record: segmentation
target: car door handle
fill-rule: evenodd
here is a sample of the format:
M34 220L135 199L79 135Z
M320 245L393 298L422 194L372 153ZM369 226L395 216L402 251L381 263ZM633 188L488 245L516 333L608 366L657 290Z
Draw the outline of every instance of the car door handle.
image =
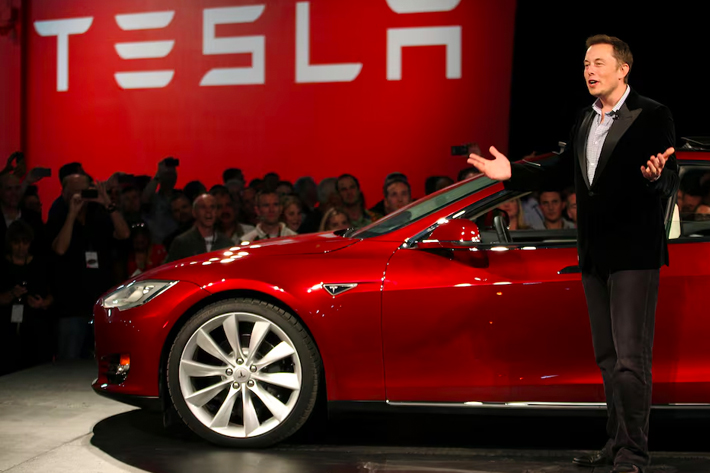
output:
M568 266L558 271L558 274L569 274L580 273L581 271L580 267L577 265L571 265L573 266Z

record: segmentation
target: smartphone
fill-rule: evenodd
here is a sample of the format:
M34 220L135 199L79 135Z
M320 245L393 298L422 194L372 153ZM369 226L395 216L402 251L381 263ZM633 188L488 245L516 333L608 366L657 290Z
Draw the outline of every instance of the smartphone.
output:
M121 184L125 184L134 185L135 183L135 175L131 174L123 174L118 176L118 183Z
M51 177L51 169L49 168L41 167L37 167L35 172L36 172L37 177L43 178L46 177Z
M85 189L81 191L81 197L85 199L94 199L98 198L98 190L96 189Z
M451 146L451 155L454 156L468 156L469 152L468 153L469 145L461 145L459 146Z
M178 159L171 157L167 157L164 161L165 165L169 167L175 167L179 166L179 159Z

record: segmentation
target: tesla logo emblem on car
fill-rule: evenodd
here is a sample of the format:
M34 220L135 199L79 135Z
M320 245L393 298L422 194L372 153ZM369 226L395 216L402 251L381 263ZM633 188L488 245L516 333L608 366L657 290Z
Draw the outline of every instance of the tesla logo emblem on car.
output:
M357 287L358 283L344 283L342 284L323 284L323 288L329 293L333 296L339 295L352 289Z

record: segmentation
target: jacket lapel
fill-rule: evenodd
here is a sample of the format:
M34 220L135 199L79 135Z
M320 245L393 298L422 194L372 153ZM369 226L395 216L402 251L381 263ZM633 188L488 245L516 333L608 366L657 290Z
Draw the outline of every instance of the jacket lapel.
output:
M602 173L612 154L618 142L635 120L641 112L641 108L630 110L627 106L627 102L624 102L619 110L618 118L612 124L607 135L602 148L598 165L595 174L594 182L596 183L599 177Z
M578 132L579 139L576 140L576 153L578 158L581 171L588 189L590 188L590 184L587 172L587 159L586 155L587 139L594 115L594 110L590 107L585 116Z
M195 242L196 246L202 248L201 253L206 253L207 251L205 240L202 236L198 229L195 227L193 227L192 236L193 241Z

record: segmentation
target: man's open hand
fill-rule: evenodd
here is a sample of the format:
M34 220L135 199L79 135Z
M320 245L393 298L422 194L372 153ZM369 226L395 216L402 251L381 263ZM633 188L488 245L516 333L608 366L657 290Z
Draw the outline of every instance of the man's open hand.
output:
M510 162L507 157L498 151L495 147L491 146L489 150L495 159L487 159L477 154L473 153L469 155L468 163L474 166L485 175L492 179L501 181L510 179L512 174Z

